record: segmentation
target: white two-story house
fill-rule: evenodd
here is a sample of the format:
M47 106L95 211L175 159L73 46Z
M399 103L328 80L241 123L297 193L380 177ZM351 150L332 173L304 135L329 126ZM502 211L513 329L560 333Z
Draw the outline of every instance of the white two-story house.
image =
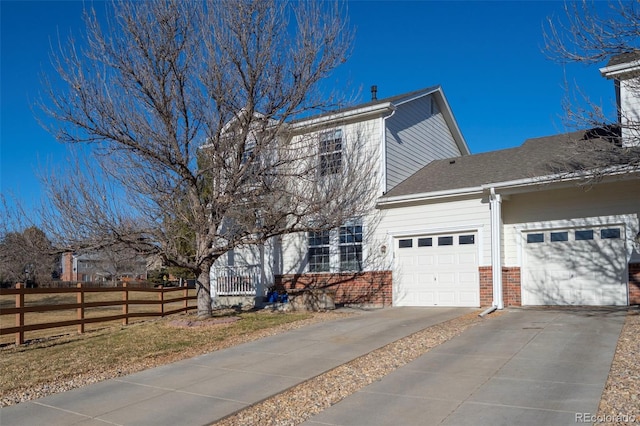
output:
M381 213L373 202L362 217L346 218L343 225L334 229L286 235L272 239L263 245L237 248L218 259L211 271L213 300L232 295L255 296L260 300L272 286L289 291L294 288L318 287L335 291L336 303L357 303L390 305L392 301L392 274L388 254L391 250L384 236L380 239L377 231ZM373 192L372 201L388 192L433 160L469 155L469 149L440 86L435 86L413 92L378 100L373 92L371 102L288 123L289 138L312 138L316 143L320 178L337 172L342 167L358 165L358 151L351 149L356 140L369 154L366 175L356 175L358 179L367 179Z

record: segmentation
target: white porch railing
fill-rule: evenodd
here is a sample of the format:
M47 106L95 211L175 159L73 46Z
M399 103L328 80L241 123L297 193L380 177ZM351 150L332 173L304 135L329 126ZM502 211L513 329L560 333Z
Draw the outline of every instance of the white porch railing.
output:
M252 265L254 266L213 267L213 279L214 295L221 296L255 296L260 285L262 273L259 265Z

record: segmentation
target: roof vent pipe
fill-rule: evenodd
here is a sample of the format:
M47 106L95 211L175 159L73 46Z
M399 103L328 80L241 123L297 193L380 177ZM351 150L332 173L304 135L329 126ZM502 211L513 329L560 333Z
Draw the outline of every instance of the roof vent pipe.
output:
M377 100L377 85L372 85L371 88L371 100L373 101Z

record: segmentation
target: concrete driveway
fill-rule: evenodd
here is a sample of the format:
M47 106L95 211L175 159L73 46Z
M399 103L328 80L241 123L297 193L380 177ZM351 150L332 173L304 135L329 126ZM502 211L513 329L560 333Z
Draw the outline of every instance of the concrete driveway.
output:
M627 310L590 308L507 309L502 315L468 329L461 335L435 348L421 357L311 418L305 425L509 425L575 425L587 413L596 414Z
M342 319L315 324L201 356L39 399L0 409L0 425L124 425L183 426L208 424L259 401L392 342L428 327L473 311L473 308L389 308L370 311L353 311L356 315Z

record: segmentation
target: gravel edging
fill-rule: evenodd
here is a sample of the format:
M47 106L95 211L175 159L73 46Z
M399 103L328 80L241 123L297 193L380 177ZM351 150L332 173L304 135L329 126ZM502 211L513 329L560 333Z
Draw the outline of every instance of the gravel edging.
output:
M468 328L489 318L479 318L478 311L432 326L391 343L293 387L281 393L233 414L214 423L215 426L256 425L297 425L364 387L380 379L400 367L414 360L435 347L460 334ZM493 313L494 317L502 313Z
M640 309L630 309L626 316L624 325L619 337L614 357L595 420L597 424L616 425L640 424Z

